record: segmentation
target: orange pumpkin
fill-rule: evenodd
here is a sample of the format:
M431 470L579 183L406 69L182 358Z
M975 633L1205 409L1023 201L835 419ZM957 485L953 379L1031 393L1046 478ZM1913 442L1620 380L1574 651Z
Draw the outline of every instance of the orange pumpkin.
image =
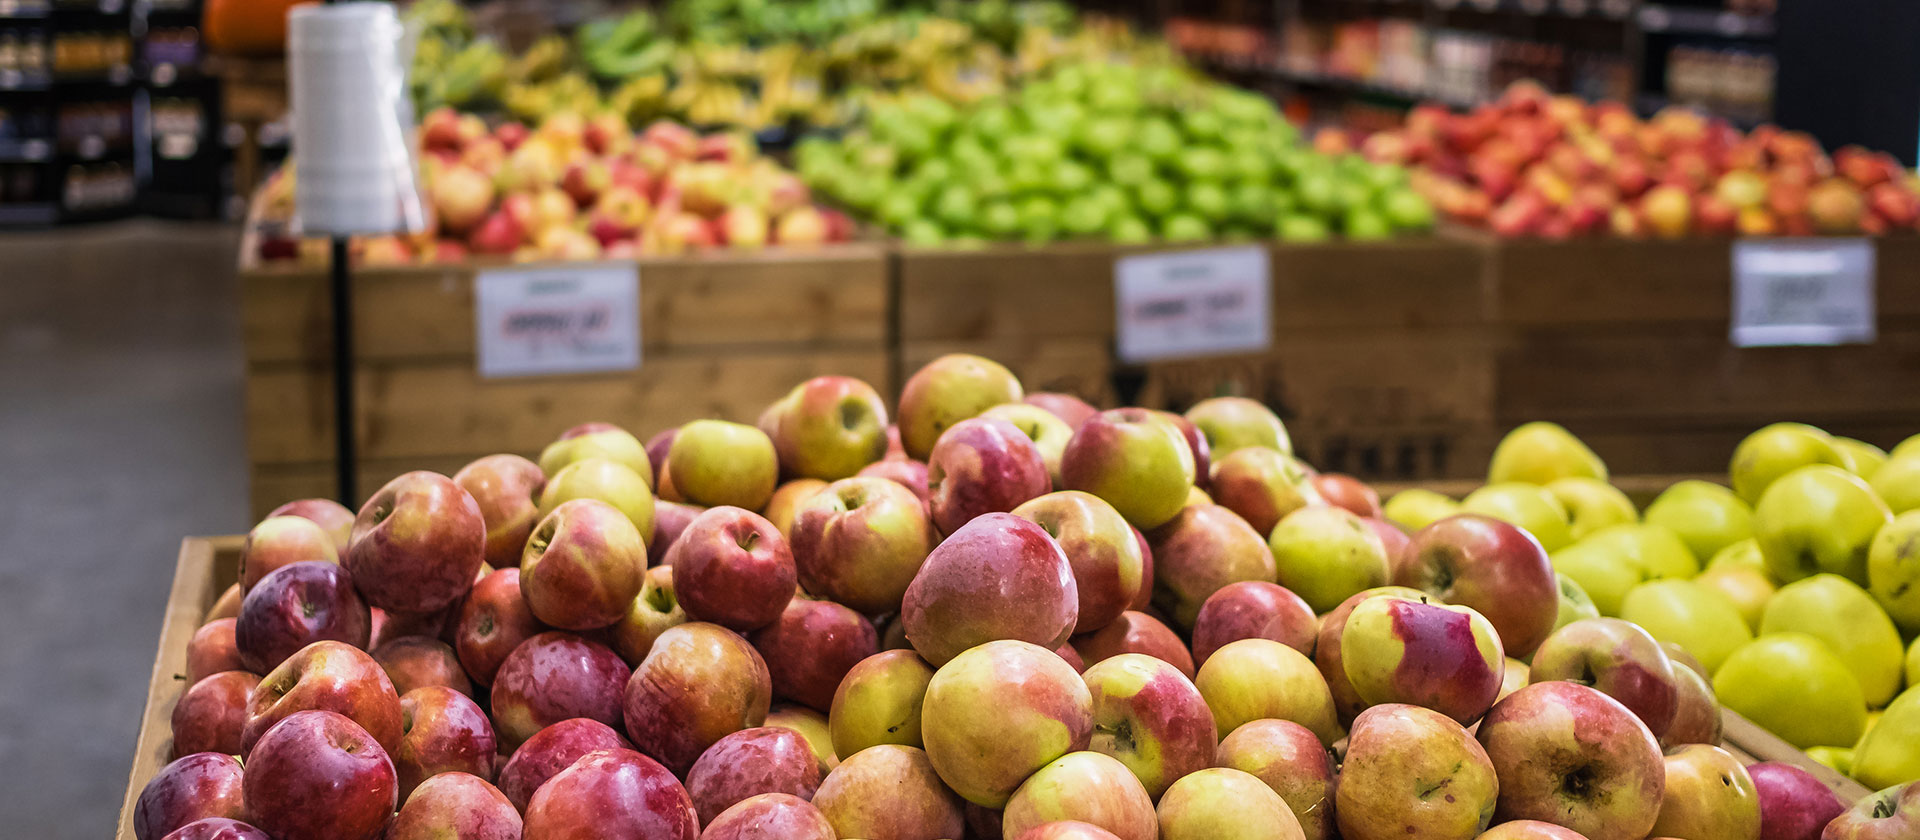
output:
M290 8L313 0L206 0L203 15L203 30L208 49L217 54L247 56L270 56L284 53L287 37L287 16Z

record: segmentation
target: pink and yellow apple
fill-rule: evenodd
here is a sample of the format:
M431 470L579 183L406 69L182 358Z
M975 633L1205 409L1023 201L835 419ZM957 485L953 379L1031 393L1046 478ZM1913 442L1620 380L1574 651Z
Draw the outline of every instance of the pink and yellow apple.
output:
M970 802L991 808L1002 807L1026 778L1063 755L1087 748L1093 729L1091 695L1080 675L1049 649L1021 641L991 641L962 653L940 668L928 685L922 715L922 727L927 757L948 787Z
M993 513L976 518L956 531L931 552L905 592L901 617L907 638L920 655L938 668L974 646L997 640L1009 639L1030 642L1050 651L1066 642L1077 620L1077 590L1069 562L1057 543L1039 525L1011 514Z

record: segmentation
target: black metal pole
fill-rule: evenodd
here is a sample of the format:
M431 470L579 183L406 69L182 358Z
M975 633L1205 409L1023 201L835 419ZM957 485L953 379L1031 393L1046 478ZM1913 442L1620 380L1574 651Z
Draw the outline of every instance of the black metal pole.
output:
M357 485L357 439L353 358L354 323L349 258L349 237L335 234L331 241L330 272L330 292L333 321L332 347L336 445L335 451L338 499L351 510L358 510L360 502Z

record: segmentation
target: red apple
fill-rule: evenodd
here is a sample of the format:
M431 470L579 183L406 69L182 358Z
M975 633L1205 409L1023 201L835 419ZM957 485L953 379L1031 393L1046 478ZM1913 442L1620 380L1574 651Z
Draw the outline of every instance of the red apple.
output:
M687 773L687 789L702 823L710 823L724 811L738 803L760 794L781 793L809 801L822 781L823 771L809 744L797 731L783 727L760 727L738 731L722 738L704 752Z
M1035 392L1025 395L1023 402L1043 408L1062 420L1071 428L1076 430L1088 419L1098 413L1097 409L1078 397L1069 394L1048 392Z
M1267 638L1287 645L1307 655L1313 655L1319 620L1303 599L1285 588L1269 581L1238 581L1219 589L1204 602L1196 615L1193 630L1193 658L1197 664L1203 664L1208 656L1225 644L1247 638Z
M792 552L776 528L769 521L743 508L724 506L707 509L696 517L681 535L668 559L673 569L675 595L691 620L715 623L742 632L765 626L777 620L796 590L797 573Z
M934 537L923 503L902 485L881 478L857 477L834 482L802 503L795 512L791 543L800 583L812 594L833 600L863 612L878 614L896 610L907 588L932 547Z
M952 533L982 514L1008 512L1028 500L1047 493L1052 484L1042 457L1034 442L1005 420L977 417L958 422L940 435L928 458L928 499L933 518L942 533Z
M1497 825L1480 834L1475 840L1588 840L1584 836L1572 830L1551 823L1534 820L1514 820Z
M447 772L426 779L407 796L388 829L384 840L520 840L522 832L522 817L503 794L483 778L460 772Z
M428 686L445 686L463 695L472 696L472 685L455 652L449 645L437 639L421 636L406 636L387 641L373 649L372 655L387 674L397 692L403 696L417 688Z
M1127 607L1138 612L1150 609L1154 588L1154 569L1152 547L1145 534L1137 528L1132 528L1133 535L1141 556L1142 564L1141 587Z
M932 551L907 589L902 604L902 623L913 648L937 668L972 647L994 640L1013 639L1031 642L1051 651L1067 641L1077 619L1077 591L1069 562L1057 543L1040 526L1008 513L989 513L966 523Z
M351 719L331 711L307 710L286 717L262 735L249 756L243 786L252 822L276 840L376 840L381 837L398 803L395 769L384 747Z
M371 628L369 643L364 649L370 652L394 640L409 637L423 637L434 638L446 635L451 635L457 624L458 610L456 605L443 611L421 614L394 613L376 608L370 608ZM482 568L482 573L491 573L486 569Z
M1498 634L1487 620L1472 609L1392 596L1362 600L1349 614L1341 636L1341 658L1347 678L1361 701L1371 705L1400 703L1418 705L1447 715L1464 726L1473 725L1493 704L1502 686L1505 659Z
M1077 635L1096 631L1114 622L1139 594L1143 584L1141 549L1132 528L1108 503L1091 494L1078 491L1062 491L1039 496L1013 509L1013 514L1037 523L1059 544L1072 569L1078 596L1078 614L1074 630Z
M1326 503L1346 509L1361 517L1381 517L1381 503L1378 493L1363 482L1351 476L1338 473L1322 473L1310 479L1315 490Z
M1132 653L1145 654L1169 663L1190 680L1195 675L1195 663L1179 636L1161 622L1144 613L1127 610L1119 619L1096 631L1074 637L1071 643L1083 662L1092 665L1121 654Z
M510 212L503 205L502 209L492 212L468 235L467 243L472 252L477 254L500 255L511 254L527 241L527 230L521 218Z
M242 755L249 757L266 731L287 717L307 710L325 710L346 716L382 746L384 759L387 745L398 746L402 733L402 716L399 698L383 670L370 656L358 649L336 641L321 641L305 647L267 674L249 697L248 718L242 734Z
M871 747L842 760L822 781L811 802L826 816L840 838L916 838L922 840L962 837L965 826L960 799L941 781L924 751L916 748L890 744Z
M751 633L748 638L766 662L774 695L824 712L830 709L835 691L848 672L863 659L878 653L878 638L872 624L858 612L834 602L793 598L776 621Z
M1303 507L1322 504L1323 500L1310 474L1299 462L1276 450L1257 446L1241 448L1222 456L1215 462L1209 484L1209 493L1216 502L1238 514L1260 535L1267 536L1284 516Z
M518 565L528 538L538 520L537 501L546 476L536 464L518 455L499 454L482 457L468 464L453 476L453 481L475 499L487 529L485 563L497 569Z
M1723 730L1721 707L1708 679L1701 671L1691 667L1679 667L1678 656L1685 656L1684 652L1669 653L1676 664L1673 670L1677 692L1676 713L1672 724L1660 739L1663 747L1668 748L1685 744L1720 744Z
M655 517L653 537L647 543L649 564L656 566L665 563L668 552L691 523L704 509L696 506L662 500L656 500L654 509Z
M1677 713L1678 695L1672 662L1658 642L1639 626L1617 618L1580 619L1554 632L1536 651L1530 665L1533 682L1565 680L1591 686L1631 709L1657 738L1669 729Z
M911 491L925 505L929 497L928 478L928 467L923 461L902 458L884 460L870 464L860 470L856 477L873 477L886 479L897 483Z
M1246 521L1224 506L1201 504L1183 508L1172 520L1148 534L1155 561L1153 604L1180 625L1191 629L1204 602L1222 588L1240 581L1273 581L1276 575L1274 556L1262 538Z
M185 825L211 816L238 820L247 818L248 812L243 794L243 775L240 763L231 755L209 752L198 752L181 757L164 766L143 788L135 803L131 822L136 840L158 840Z
M1415 533L1402 553L1406 559L1397 566L1393 584L1426 591L1448 605L1471 607L1491 621L1509 655L1527 658L1553 630L1558 614L1558 587L1553 568L1539 542L1525 530L1495 518L1474 514L1460 514L1433 523Z
M498 772L498 787L515 809L523 812L533 793L551 777L570 766L581 757L598 750L631 749L631 745L619 732L603 723L585 718L572 718L551 725L539 731L514 751Z
M373 495L359 513L344 564L368 604L397 612L426 613L446 608L470 589L485 558L487 528L475 499L448 478L432 472L418 471L398 476Z
M464 670L477 682L491 685L501 664L514 649L544 629L528 607L521 591L519 569L510 567L492 572L477 582L461 606L454 636L454 645Z
M283 516L295 516L308 519L319 525L333 538L337 557L345 557L355 513L332 499L318 498L307 498L286 503L269 512L268 518Z
M296 516L278 516L265 519L249 532L243 544L240 557L240 584L243 591L249 591L270 572L294 563L305 562L339 563L339 557L333 536L311 520Z
M572 718L586 717L619 729L622 722L621 696L630 671L622 659L606 646L569 633L553 631L536 634L514 649L500 666L491 689L490 704L499 743L509 746L519 745L547 726Z
M1478 736L1501 781L1496 820L1537 819L1563 825L1593 840L1622 840L1645 837L1655 824L1664 790L1664 761L1654 737L1628 708L1596 690L1566 681L1540 681L1523 688L1498 703L1480 724Z
M237 647L236 630L237 618L221 618L212 620L195 631L187 646L187 669L186 678L189 683L196 682L208 675L225 671L242 670L246 667Z
M745 799L717 815L707 825L701 840L834 840L837 836L832 825L821 811L804 799L783 793L767 793Z
M1344 724L1348 724L1369 705L1361 699L1347 676L1341 654L1342 638L1348 619L1355 608L1364 600L1387 595L1418 598L1424 593L1403 587L1381 587L1362 591L1347 599L1322 618L1314 647L1314 663L1328 685L1340 720Z
M225 755L239 755L250 695L260 680L258 675L239 670L229 670L207 676L193 683L178 701L171 714L171 725L173 736L172 755L177 758L195 753L210 752Z
M166 835L162 840L271 840L265 833L246 823L223 817L207 817L187 824Z
M674 776L653 759L634 751L621 749L590 752L536 790L525 810L524 840L571 840L575 838L598 838L602 840L697 840L698 822L689 796Z
M1300 824L1304 840L1329 840L1336 837L1334 815L1335 768L1329 753L1310 729L1290 721L1267 719L1245 723L1219 742L1214 765L1243 771L1259 779L1283 799Z
M1845 812L1847 805L1829 788L1810 772L1795 765L1772 762L1752 764L1746 768L1757 792L1761 813L1760 840L1820 840L1824 828Z
M626 513L598 499L578 498L561 503L540 520L527 541L520 562L522 594L536 618L549 625L570 630L595 629L613 624L625 615L642 588L647 559L643 537Z
M1131 770L1151 796L1158 798L1176 779L1213 765L1218 735L1214 718L1199 690L1170 663L1144 654L1119 654L1088 667L1082 677L1090 693L1092 705L1092 735L1087 748L1114 757Z
M638 750L658 759L677 774L684 774L707 748L732 732L762 725L771 703L771 682L766 663L746 640L718 625L695 621L669 629L657 639L650 654L635 668L624 692L625 731Z
M403 736L396 750L391 754L402 796L408 796L424 781L437 774L458 771L489 780L493 775L496 742L493 729L485 713L467 696L444 686L428 686L413 690L401 698Z

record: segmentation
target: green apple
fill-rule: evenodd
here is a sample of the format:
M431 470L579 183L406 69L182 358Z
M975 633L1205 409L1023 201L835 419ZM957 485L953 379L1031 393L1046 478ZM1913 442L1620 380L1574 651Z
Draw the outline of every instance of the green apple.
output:
M1766 574L1762 565L1723 562L1714 564L1694 579L1696 583L1717 591L1731 602L1749 629L1757 631L1767 602L1778 589Z
M1751 538L1753 528L1751 507L1726 487L1706 481L1687 480L1676 483L1661 493L1647 508L1642 519L1646 522L1664 526L1674 531L1698 558L1710 558L1730 544Z
M1558 478L1577 476L1606 480L1608 473L1606 466L1594 452L1562 426L1548 422L1537 421L1524 424L1510 431L1497 445L1489 465L1488 480L1490 484L1520 482L1544 485Z
M1471 493L1461 503L1462 510L1494 517L1527 530L1550 553L1571 543L1568 514L1557 498L1540 485L1516 482L1487 484Z
M1153 240L1152 228L1140 217L1129 213L1114 218L1107 228L1107 238L1116 244L1143 244Z
M1214 716L1218 737L1224 737L1249 721L1268 719L1290 720L1311 730L1328 747L1342 736L1329 686L1312 661L1286 644L1259 638L1234 641L1216 650L1199 669L1194 683Z
M1185 415L1207 440L1212 458L1218 460L1241 448L1253 446L1272 449L1291 456L1293 449L1286 427L1275 413L1259 401L1243 397L1216 397L1200 401L1191 407Z
M1920 510L1900 514L1876 534L1869 548L1867 573L1870 591L1893 620L1907 633L1920 633Z
M1870 485L1896 513L1920 508L1920 453L1894 455L1870 477Z
M1602 480L1583 476L1569 476L1551 481L1545 487L1568 511L1570 539L1577 540L1604 527L1635 522L1639 520L1638 512L1629 498L1617 488Z
M1920 779L1920 687L1908 689L1891 703L1877 722L1868 730L1855 747L1851 775L1858 781L1870 788L1875 789L1910 783Z
M1853 438L1834 436L1833 440L1836 446L1851 462L1851 471L1864 478L1870 478L1888 460L1888 453L1875 445Z
M629 432L611 424L589 423L569 429L563 436L543 449L538 462L541 472L552 477L567 465L589 458L602 458L623 464L647 481L652 490L653 469L644 445Z
M1849 775L1852 771L1854 752L1852 747L1815 746L1804 749L1807 756L1816 762L1829 768L1842 775Z
M1412 533L1434 522L1460 512L1459 502L1438 492L1423 488L1410 488L1396 493L1386 501L1382 508L1382 516Z
M1767 487L1781 477L1802 467L1823 464L1845 469L1851 464L1827 433L1815 427L1799 423L1775 423L1753 432L1736 447L1729 468L1730 481L1735 492L1750 504L1757 504Z
M1288 213L1280 216L1275 226L1275 236L1285 242L1302 243L1315 243L1327 241L1332 238L1332 231L1325 221L1318 217L1301 213Z
M1205 219L1197 215L1183 212L1176 212L1167 216L1162 223L1161 235L1170 242L1203 242L1214 238L1214 231Z
M1659 525L1627 524L1603 529L1574 544L1553 553L1551 558L1556 570L1573 579L1590 597L1602 615L1616 616L1628 590L1644 581L1667 578L1690 578L1698 572L1697 562L1676 535Z
M935 670L911 650L889 650L867 657L848 671L836 690L830 707L828 726L834 752L839 755L851 755L878 744L897 744L916 747L922 746L921 713L927 687Z
M1699 660L1711 676L1734 650L1752 640L1752 632L1735 605L1717 590L1691 580L1669 579L1652 581L1636 585L1623 599L1619 617L1640 625L1658 640L1674 643Z
M1710 840L1750 840L1760 837L1762 812L1759 792L1745 768L1735 756L1718 746L1702 744L1687 744L1668 753L1665 758L1665 784L1659 812L1650 836Z
M1916 638L1908 650L1905 661L1905 669L1906 685L1910 687L1920 686L1920 638Z
M1581 619L1600 617L1600 612L1584 589L1572 578L1563 573L1555 572L1559 592L1558 601L1559 605L1558 613L1554 627L1556 631L1565 626Z
M1857 678L1821 639L1802 633L1765 634L1733 652L1715 675L1712 688L1723 705L1801 749L1819 746L1852 746L1865 730L1867 707Z
M1822 640L1855 676L1867 705L1877 708L1890 701L1902 683L1902 641L1891 619L1878 606L1871 595L1852 582L1837 575L1822 574L1784 585L1767 604L1759 631L1762 636L1785 632L1803 633Z
M1084 421L1072 434L1061 456L1061 475L1067 488L1088 492L1110 503L1132 526L1145 530L1164 525L1182 510L1197 476L1194 453L1181 430L1170 421L1145 408L1123 408L1102 412Z
M1903 440L1888 452L1889 460L1910 455L1920 456L1920 434L1915 434Z
M1326 613L1359 591L1387 585L1391 571L1384 543L1375 531L1351 511L1331 506L1308 506L1286 515L1274 528L1268 541L1276 569L1276 582L1302 597L1317 614Z
M1867 584L1867 561L1871 540L1894 514L1864 481L1836 466L1818 465L1796 469L1773 481L1754 508L1755 539L1773 577L1786 584L1821 572L1837 573L1861 585Z
M539 496L538 517L542 519L565 502L581 498L594 499L610 504L627 516L644 540L653 534L655 500L647 480L633 470L620 463L602 458L588 458L568 464L547 481Z
M1018 379L1005 367L991 360L969 354L950 354L938 358L919 369L909 378L900 395L897 414L902 446L909 457L924 460L941 434L954 424L973 417L996 405L1021 402L1024 393Z
M1170 787L1157 806L1159 840L1297 840L1303 836L1301 827L1284 800L1257 777L1236 769L1216 767L1199 771L1182 778Z

